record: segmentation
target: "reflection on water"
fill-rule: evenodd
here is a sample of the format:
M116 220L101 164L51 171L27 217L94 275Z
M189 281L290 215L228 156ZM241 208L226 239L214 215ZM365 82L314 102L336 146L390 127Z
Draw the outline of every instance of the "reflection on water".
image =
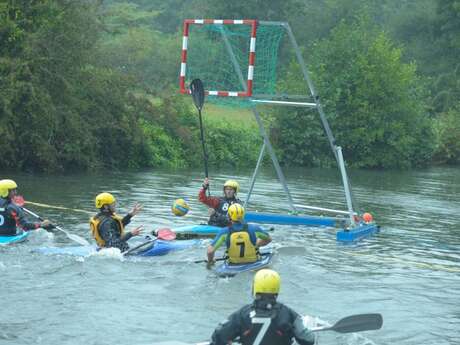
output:
M342 245L335 242L335 229L277 226L273 236L278 253L272 266L282 274L282 290L280 299L301 313L313 315L332 323L345 316L356 313L379 312L384 316L383 330L352 335L339 335L331 332L320 334L320 344L405 344L460 344L460 316L458 298L460 290L460 168L445 168L413 172L351 171L353 190L361 210L371 212L382 227L381 234L355 245ZM219 279L193 260L204 258L205 248L195 248L161 257L121 260L115 257L96 257L82 258L42 255L30 251L39 246L75 245L61 233L50 234L41 231L30 236L29 241L20 245L0 248L0 262L2 311L0 315L0 343L11 344L126 344L144 344L167 340L200 341L208 338L216 324L238 307L251 300L251 272L229 279ZM129 227L144 224L147 231L162 226L200 223L206 221L206 209L196 199L203 173L197 171L148 171L144 172L121 172L99 175L42 176L22 175L10 176L16 179L26 200L76 209L93 211L94 196L102 190L116 194L120 213L127 212L136 201L144 203L144 208ZM294 203L345 210L343 193L337 170L295 169L286 172ZM289 206L274 173L267 169L258 176L250 209L271 212L288 212ZM88 217L85 213L28 205L37 213L59 222L62 227L89 240ZM251 171L241 171L232 175L221 172L212 176L211 192L219 195L226 178L238 178L242 187L241 199L249 183ZM192 209L186 217L174 217L170 211L171 201L180 197L187 199Z

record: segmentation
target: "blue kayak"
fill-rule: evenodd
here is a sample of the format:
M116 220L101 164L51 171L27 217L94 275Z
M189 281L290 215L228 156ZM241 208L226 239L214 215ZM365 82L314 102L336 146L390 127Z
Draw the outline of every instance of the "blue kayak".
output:
M213 226L205 224L201 224L197 225L190 225L177 227L172 229L176 234L178 239L189 238L195 238L197 237L202 238L209 237L213 237L222 229L221 227Z
M173 241L156 240L153 245L149 245L146 247L141 248L137 251L134 252L130 255L141 256L157 256L164 255L170 252L189 248L198 245L202 242L196 238L195 240ZM94 254L98 252L97 246L72 246L68 247L43 247L35 249L34 252L51 255L69 255L86 257Z
M233 276L239 273L249 271L258 270L267 266L270 265L272 259L273 253L269 252L261 255L261 258L257 261L252 263L242 264L231 264L226 261L215 269L215 272L220 276Z
M6 245L20 242L25 241L29 234L29 232L23 232L23 233L18 235L12 236L0 236L0 245Z

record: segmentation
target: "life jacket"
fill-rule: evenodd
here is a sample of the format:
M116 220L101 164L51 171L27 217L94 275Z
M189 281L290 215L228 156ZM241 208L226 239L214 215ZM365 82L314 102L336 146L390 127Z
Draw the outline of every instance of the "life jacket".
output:
M0 202L0 235L12 236L16 235L17 231L17 227L16 220L8 210L9 202L8 200L2 198Z
M227 250L228 262L232 264L251 263L257 261L259 257L258 252L254 244L251 240L250 235L248 231L248 225L244 224L242 230L234 230L230 227L229 235L227 238Z
M229 199L225 198L221 198L220 197L218 206L215 209L215 213L211 216L209 221L208 224L223 227L230 225L230 221L227 215L228 211L228 209L232 204L237 203L241 203L240 199L235 198Z
M100 235L99 230L99 228L102 222L104 222L107 218L111 218L117 222L119 226L118 227L118 228L120 232L120 236L123 236L124 232L124 226L122 222L123 217L119 216L116 214L109 215L103 214L99 214L90 218L90 227L92 235L96 241L99 247L103 247L105 246L105 242Z

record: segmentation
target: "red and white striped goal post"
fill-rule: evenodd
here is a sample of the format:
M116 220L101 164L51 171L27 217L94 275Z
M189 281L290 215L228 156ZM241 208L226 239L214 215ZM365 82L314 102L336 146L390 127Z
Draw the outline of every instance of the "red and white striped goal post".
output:
M180 93L185 94L189 94L191 93L190 89L186 88L185 81L187 61L187 51L190 25L220 24L221 25L247 25L251 26L251 32L247 81L247 91L236 91L214 90L205 90L205 94L209 95L227 97L248 97L252 96L253 77L254 73L255 53L257 26L257 20L242 20L220 19L185 19L183 26L183 37L180 74Z

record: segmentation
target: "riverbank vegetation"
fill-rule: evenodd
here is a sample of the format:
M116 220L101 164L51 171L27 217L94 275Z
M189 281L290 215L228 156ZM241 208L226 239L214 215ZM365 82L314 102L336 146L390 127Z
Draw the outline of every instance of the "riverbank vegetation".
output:
M187 17L221 18L226 17L289 21L307 61L337 142L342 147L348 165L365 168L406 168L439 164L460 164L460 19L460 7L455 0L387 0L383 1L337 0L275 0L267 7L259 0L240 3L217 0L104 0L60 0L8 1L0 3L0 169L32 171L69 171L107 168L172 167L201 166L202 158L197 112L189 98L178 94L177 81L181 41L181 21ZM253 166L257 159L262 141L251 112L243 108L231 108L204 104L205 131L211 166ZM283 165L326 166L332 163L332 157L317 112L294 108L278 108L269 112L266 119L273 142ZM280 89L294 91L304 88L298 68L288 55L281 54L279 58L282 79L277 81Z

